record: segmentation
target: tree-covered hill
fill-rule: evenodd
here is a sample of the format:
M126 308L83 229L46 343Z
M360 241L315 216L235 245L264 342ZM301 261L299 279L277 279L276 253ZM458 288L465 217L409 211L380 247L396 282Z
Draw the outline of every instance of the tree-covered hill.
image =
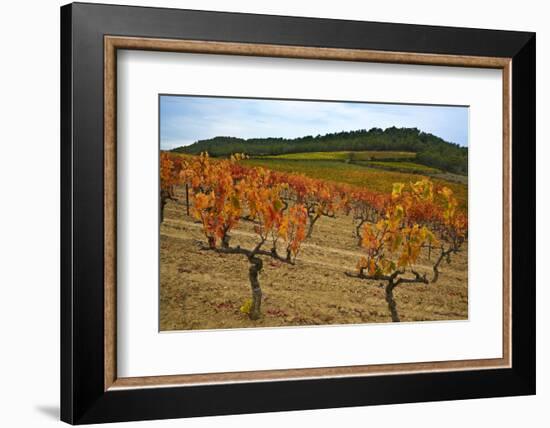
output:
M468 174L468 149L446 141L432 134L423 132L416 128L400 128L392 127L384 130L376 128L325 134L327 135L307 136L293 139L275 138L261 138L245 139L221 136L206 140L198 141L188 146L180 147L172 151L181 153L196 154L207 152L212 156L227 156L234 153L245 153L250 156L273 155L307 152L386 150L415 152L418 163L458 174Z

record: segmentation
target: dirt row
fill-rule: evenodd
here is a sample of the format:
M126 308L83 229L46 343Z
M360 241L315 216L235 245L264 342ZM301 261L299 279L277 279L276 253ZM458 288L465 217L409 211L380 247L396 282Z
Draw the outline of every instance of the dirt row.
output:
M295 265L290 265L265 258L260 280L263 292L262 317L253 322L239 309L250 296L247 258L238 254L219 254L207 249L200 225L187 215L181 197L179 202L168 202L165 213L166 218L160 229L160 330L210 329L341 324L383 322L391 322L383 290L377 282L351 278L345 275L345 271L353 271L361 252L352 234L353 228L351 217L322 218L317 223L312 237L303 243ZM435 284L403 284L396 288L395 296L402 321L449 320L468 319L467 246L463 246L463 251L454 257L450 265L444 264L439 281ZM238 228L232 232L231 244L252 247L256 241L251 222L241 222ZM426 251L419 260L419 271L430 273L430 260Z

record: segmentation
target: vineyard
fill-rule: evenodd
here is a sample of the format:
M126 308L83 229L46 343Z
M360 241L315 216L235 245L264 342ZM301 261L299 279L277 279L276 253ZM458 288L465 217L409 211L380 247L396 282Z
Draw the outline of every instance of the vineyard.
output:
M393 183L400 182L405 183L418 181L427 175L411 171L407 172L376 168L371 168L367 165L363 165L360 160L353 163L346 163L342 161L326 160L318 160L313 162L309 160L294 160L267 158L252 158L244 161L245 165L256 166L282 172L303 174L313 178L321 179L368 189L375 192L384 193L391 191ZM467 187L462 183L435 177L429 179L437 186L450 188L453 192L454 197L458 200L460 209L467 210L468 202Z
M413 181L394 182L384 191L337 180L314 178L300 173L270 169L254 164L243 155L234 155L229 159L211 159L207 154L184 156L162 152L160 168L161 273L160 306L161 330L328 324L451 319L467 319L467 217L464 205L449 186L424 178Z

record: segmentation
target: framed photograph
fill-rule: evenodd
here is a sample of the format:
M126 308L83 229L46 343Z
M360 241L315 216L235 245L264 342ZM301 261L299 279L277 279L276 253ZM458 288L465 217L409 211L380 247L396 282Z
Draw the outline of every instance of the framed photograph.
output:
M61 367L61 420L75 424L535 394L535 37L533 33L75 3L61 8L61 191L62 198Z

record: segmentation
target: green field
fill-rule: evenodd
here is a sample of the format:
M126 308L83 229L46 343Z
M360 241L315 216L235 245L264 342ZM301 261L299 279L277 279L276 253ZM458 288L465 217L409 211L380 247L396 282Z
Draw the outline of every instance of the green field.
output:
M314 162L310 160L293 160L277 158L258 158L245 161L249 165L259 166L283 172L300 173L314 178L349 184L351 185L365 187L374 191L387 193L391 191L393 183L398 182L406 183L418 181L425 175L409 172L391 171L379 168L375 168L344 162L340 160L318 160ZM468 201L467 185L432 178L433 183L445 185L452 189L459 201L461 208L467 209Z
M442 172L435 168L430 167L416 163L405 161L359 161L354 163L361 165L397 171L414 173L419 174L437 174Z
M412 162L416 156L415 152L395 151L336 151L332 152L315 152L293 153L278 155L260 156L254 157L255 159L268 160L307 161L336 161L356 164L358 165L384 169L407 173L426 174L433 174L442 173L438 169Z
M349 161L362 161L400 159L413 159L417 156L414 152L393 151L337 151L333 152L313 152L293 153L269 156L259 156L258 159L270 159L293 160L326 160Z

